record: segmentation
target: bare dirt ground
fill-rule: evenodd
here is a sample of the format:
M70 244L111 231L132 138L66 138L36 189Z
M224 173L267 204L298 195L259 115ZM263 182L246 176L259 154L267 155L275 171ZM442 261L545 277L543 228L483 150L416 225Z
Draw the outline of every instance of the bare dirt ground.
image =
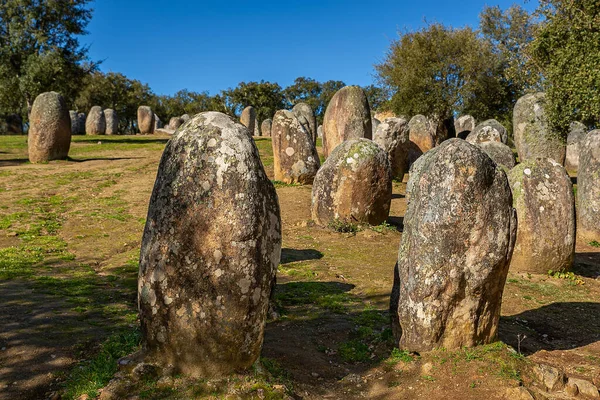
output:
M578 242L573 274L560 278L547 275L509 274L504 296L499 336L500 342L474 350L448 351L442 349L419 356L393 351L387 310L405 209L404 184L395 181L391 215L386 225L347 234L314 226L310 220L310 186L276 185L282 210L283 248L276 292L280 318L268 323L261 363L256 370L221 384L189 381L179 376L167 381L145 381L126 395L131 398L268 398L479 399L507 398L507 389L527 383L527 368L533 363L541 362L564 368L569 375L593 381L600 373L600 249ZM72 145L70 160L35 166L27 163L25 137L0 137L0 399L78 398L81 394L99 394L115 371L117 359L137 346L136 284L139 250L146 211L161 154L168 137L78 137ZM269 140L260 137L257 141L266 171L272 177L272 157ZM518 338L525 336L518 355L512 350L519 347Z

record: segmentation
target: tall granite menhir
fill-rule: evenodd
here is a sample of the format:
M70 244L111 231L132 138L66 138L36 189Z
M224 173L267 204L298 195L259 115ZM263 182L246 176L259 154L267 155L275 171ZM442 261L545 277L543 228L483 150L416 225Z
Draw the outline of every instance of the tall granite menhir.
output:
M142 243L138 287L138 300L143 339L143 353L147 361L162 366L172 365L175 371L195 377L216 377L251 367L260 355L269 301L281 252L281 229L278 199L273 185L265 173L256 147L245 128L220 112L205 112L197 115L178 130L168 143L161 160L149 207Z
M363 138L372 139L372 122L368 100L362 88L358 86L346 86L336 92L327 106L323 122L323 151L326 158L340 144L346 140Z
M577 198L578 196L577 221L577 230L578 239L587 244L594 242L600 242L600 130L593 130L586 135L581 141L580 148Z
M42 163L59 159L64 159L68 156L71 140L71 122L68 108L62 96L55 92L47 92L39 95L35 100L32 107L30 115L30 127L28 135L28 152L30 163Z
M418 352L429 351L435 348L458 349L492 342L496 337L503 292L516 233L516 221L509 184L505 173L479 148L461 139L455 138L444 142L423 156L417 164L424 164L411 170L409 203L404 220L404 231L402 236L391 299L391 312L396 342L401 349Z

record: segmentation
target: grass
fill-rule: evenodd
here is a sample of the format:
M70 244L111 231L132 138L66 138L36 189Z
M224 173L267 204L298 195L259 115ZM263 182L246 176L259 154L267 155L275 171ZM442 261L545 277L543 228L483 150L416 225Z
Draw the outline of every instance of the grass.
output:
M343 285L331 282L291 282L284 285L279 286L275 293L276 300L284 310L289 307L311 305L324 310L336 313L346 313L352 304L356 304L356 299L346 292Z
M99 351L94 357L87 361L82 362L79 366L75 367L64 383L64 388L63 399L67 400L76 399L85 394L91 398L98 397L98 390L105 386L110 380L116 372L118 368L117 362L119 358L123 357L135 351L139 347L140 341L140 333L136 330L118 333L111 336L101 344Z
M589 245L596 248L600 248L600 242L599 242L595 240L590 242L589 241Z
M338 219L334 219L329 223L329 227L333 230L340 233L350 233L354 234L360 231L360 226L357 224L349 222L344 220Z

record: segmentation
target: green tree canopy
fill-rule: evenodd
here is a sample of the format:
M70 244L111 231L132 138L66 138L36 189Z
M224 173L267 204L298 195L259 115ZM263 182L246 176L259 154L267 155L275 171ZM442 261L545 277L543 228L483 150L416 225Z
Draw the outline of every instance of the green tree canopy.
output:
M85 33L85 29L93 13L87 6L90 0L48 1L38 0L3 0L0 4L0 107L3 113L19 113L25 116L29 107L40 93L51 90L61 92L69 104L73 102L75 94L81 86L82 80L89 71L94 69L95 65L86 62L87 48L80 47L77 36Z
M542 68L547 81L548 117L555 130L561 134L566 134L569 124L574 121L580 121L589 126L597 126L600 118L600 61L600 2L596 0L541 0L538 12L546 19L541 24L532 45L531 53L538 65Z
M389 89L391 94L389 105L392 110L398 114L410 116L418 114L433 115L443 119L453 116L454 112L470 112L478 119L494 117L500 112L505 99L504 89L498 75L498 61L489 44L478 36L477 32L468 27L459 29L444 26L438 23L429 25L418 31L401 33L399 39L393 42L384 61L375 66L381 83Z

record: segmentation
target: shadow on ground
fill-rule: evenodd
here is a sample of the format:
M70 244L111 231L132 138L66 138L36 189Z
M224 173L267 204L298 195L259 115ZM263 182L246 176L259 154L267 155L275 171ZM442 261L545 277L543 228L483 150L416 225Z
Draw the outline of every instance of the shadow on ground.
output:
M517 349L519 335L528 337L520 343L522 354L529 355L541 350L570 350L574 348L582 347L600 341L600 303L584 302L557 302L511 316L505 316L501 317L499 332L499 339Z
M280 264L285 264L294 262L311 260L315 260L323 258L323 253L317 250L311 249L298 249L282 248L281 255L281 259Z
M578 275L594 279L600 278L600 253L576 253L573 265L571 271Z

